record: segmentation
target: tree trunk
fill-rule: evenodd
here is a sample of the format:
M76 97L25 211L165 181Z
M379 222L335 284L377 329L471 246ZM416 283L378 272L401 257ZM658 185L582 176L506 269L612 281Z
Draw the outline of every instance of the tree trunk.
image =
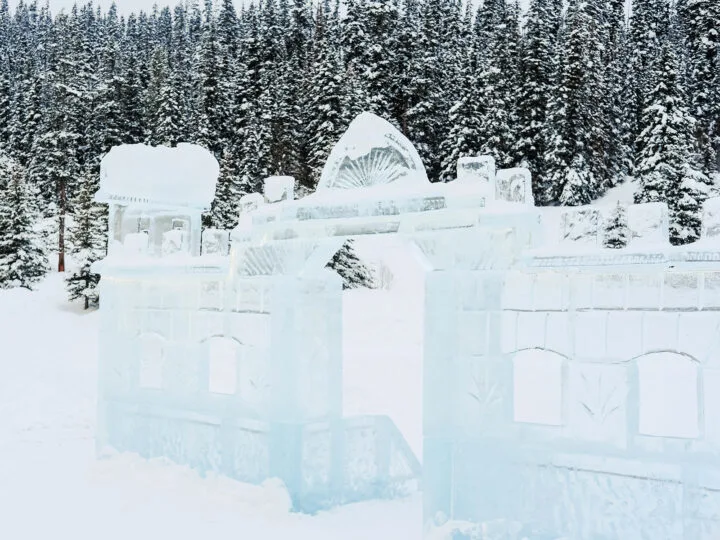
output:
M59 203L59 215L58 238L59 242L58 247L58 272L65 272L65 220L67 201L66 185L64 180L61 180L58 187Z

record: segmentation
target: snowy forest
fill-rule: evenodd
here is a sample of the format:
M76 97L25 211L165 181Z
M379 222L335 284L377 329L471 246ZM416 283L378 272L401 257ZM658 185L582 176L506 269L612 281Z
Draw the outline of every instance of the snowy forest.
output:
M221 178L205 225L229 230L237 223L239 197L259 190L266 175L294 175L300 196L313 190L331 148L359 112L368 110L389 120L416 145L432 181L452 181L459 157L491 153L500 167L525 166L531 170L537 205L584 205L632 176L637 183L636 202L667 201L670 211L672 243L683 244L698 239L702 203L714 192L720 161L720 3L715 0L634 0L630 17L622 0L531 0L526 12L507 0L485 0L480 4L455 0L262 0L237 10L232 0L194 0L121 17L114 6L105 12L91 2L54 15L46 5L21 0L15 9L0 0L0 287L31 286L48 271L48 252L59 253L58 270L65 271L65 253L75 262L66 277L71 298L92 298L96 279L89 266L105 254L105 208L94 203L101 157L113 146L127 142L166 146L188 141L208 147L221 163Z

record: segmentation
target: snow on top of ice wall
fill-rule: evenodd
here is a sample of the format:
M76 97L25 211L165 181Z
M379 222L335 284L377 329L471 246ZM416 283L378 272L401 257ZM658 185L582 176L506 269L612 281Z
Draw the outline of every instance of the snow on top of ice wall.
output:
M207 150L197 145L182 143L175 148L162 146L154 147L141 144L116 146L102 159L101 168L100 188L95 199L106 203L160 205L205 209L209 208L215 194L215 189L219 173L219 164L213 155Z

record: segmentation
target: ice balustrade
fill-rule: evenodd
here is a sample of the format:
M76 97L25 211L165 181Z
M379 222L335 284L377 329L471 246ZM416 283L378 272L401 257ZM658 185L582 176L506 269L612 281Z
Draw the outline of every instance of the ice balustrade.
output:
M202 256L174 280L167 269L104 267L104 308L98 443L160 456L253 482L279 475L286 483L299 509L311 510L340 502L382 496L418 475L418 465L393 423L382 417L351 419L342 417L341 292L339 279L321 268L348 235L404 234L427 268L424 379L424 518L428 532L458 527L479 538L488 527L533 537L544 533L574 537L711 539L720 534L716 479L719 463L720 365L716 365L720 343L719 200L706 202L701 242L677 249L667 243L667 209L662 205L632 205L627 209L628 248L613 250L601 248L607 212L594 207L559 209L556 216L533 207L529 172L522 170L496 171L491 157L462 158L456 182L430 184L411 145L387 124L363 114L332 153L317 192L297 201L289 177L268 178L264 192L242 198L240 224L233 232L230 253L220 264L212 256L225 253L226 231L204 231ZM378 137L358 142L370 125Z

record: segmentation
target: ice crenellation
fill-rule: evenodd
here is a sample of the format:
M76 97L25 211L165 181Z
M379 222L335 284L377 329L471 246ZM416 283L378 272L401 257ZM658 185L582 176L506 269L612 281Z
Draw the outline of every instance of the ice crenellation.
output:
M667 205L659 203L631 205L619 212L600 206L536 208L529 170L497 170L491 156L461 158L455 182L431 183L413 145L386 121L366 113L356 119L331 153L316 192L296 200L293 178L279 175L265 180L263 193L246 194L239 202L239 222L235 230L201 229L202 212L210 206L218 169L214 158L202 148L183 145L174 150L137 146L114 148L103 163L98 200L109 204L109 255L94 266L102 275L97 446L169 459L196 469L255 483L280 477L298 510L312 512L338 504L408 494L422 485L426 537L716 540L720 532L720 198L705 203L701 240L681 248L669 245ZM343 411L342 282L325 265L349 237L396 234L406 240L425 269L423 366L423 466L395 424L386 416L346 417ZM191 160L203 166L164 166ZM610 237L625 248L604 248Z

